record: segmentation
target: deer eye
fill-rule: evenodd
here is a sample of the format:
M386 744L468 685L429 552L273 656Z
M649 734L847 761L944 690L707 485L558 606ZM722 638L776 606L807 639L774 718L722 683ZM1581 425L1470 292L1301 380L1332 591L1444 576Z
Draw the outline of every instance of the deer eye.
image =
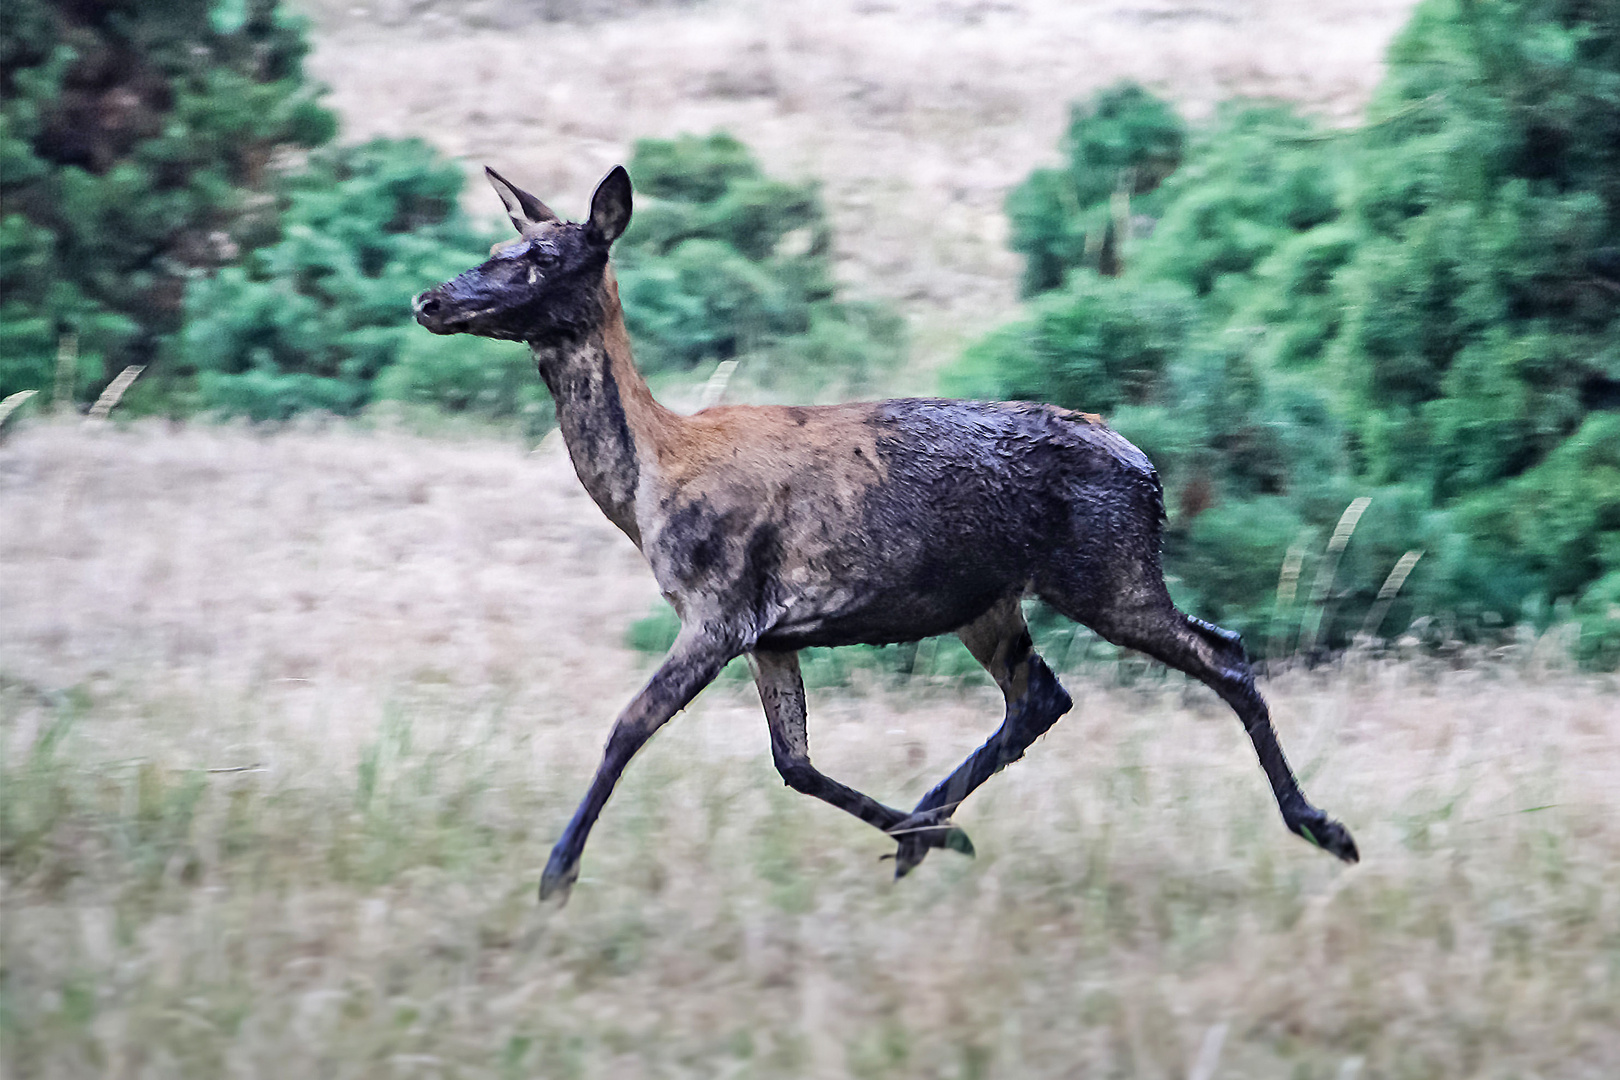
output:
M539 247L535 247L530 249L525 260L528 283L533 286L538 283L544 272L555 266L559 260L555 252Z

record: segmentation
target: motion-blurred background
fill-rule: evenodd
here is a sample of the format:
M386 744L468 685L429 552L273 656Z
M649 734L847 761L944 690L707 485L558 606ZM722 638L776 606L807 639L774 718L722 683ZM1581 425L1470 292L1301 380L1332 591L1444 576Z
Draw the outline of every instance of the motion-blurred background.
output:
M17 1076L1601 1077L1620 1057L1620 237L1620 7L1606 0L912 2L713 0L5 0L0 49L0 1064ZM607 168L624 161L636 185L636 218L614 252L639 364L673 406L921 394L1046 400L1100 414L1152 456L1167 484L1167 568L1181 606L1244 633L1306 789L1357 832L1366 862L1347 870L1286 835L1241 730L1211 694L1035 609L1030 617L1077 710L958 814L981 855L939 854L897 887L876 859L892 846L844 815L780 788L746 673L733 670L639 756L597 830L570 908L535 908L536 871L587 779L610 722L676 628L638 556L577 487L523 346L421 332L407 315L411 295L473 264L510 230L476 172L487 163L573 217ZM823 769L896 805L914 799L994 728L1001 698L953 639L808 655L812 742Z

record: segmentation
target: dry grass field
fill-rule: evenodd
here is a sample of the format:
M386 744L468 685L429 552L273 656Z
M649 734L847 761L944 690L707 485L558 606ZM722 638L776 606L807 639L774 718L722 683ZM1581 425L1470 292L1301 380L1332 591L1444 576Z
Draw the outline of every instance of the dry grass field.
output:
M1065 673L1078 708L957 815L980 849L975 861L942 851L898 885L879 858L892 846L848 816L785 790L771 768L759 706L745 683L722 681L647 746L602 818L569 907L540 909L533 891L546 852L584 786L613 714L648 666L622 642L656 594L632 547L599 518L557 450L342 427L257 434L248 429L31 423L0 445L0 1068L18 1080L90 1077L1002 1077L1609 1078L1620 1058L1620 719L1614 680L1567 671L1555 638L1525 641L1481 663L1356 660L1267 682L1282 735L1313 795L1357 830L1365 862L1342 867L1284 832L1238 724L1204 691L1134 662L1089 663ZM823 768L894 803L916 798L995 726L1000 700L987 685L859 673L853 688L812 693L812 739Z
M861 294L891 297L911 318L915 365L907 391L933 392L930 370L971 338L1010 315L1020 264L1005 248L1004 193L1036 167L1056 163L1070 103L1126 77L1148 85L1197 118L1234 96L1282 97L1334 122L1353 122L1381 74L1381 53L1412 7L1412 0L1219 0L1185 4L1167 0L725 0L640 5L631 0L296 0L322 27L310 71L329 86L347 138L423 135L470 166L494 165L568 214L582 214L593 185L640 137L728 129L753 147L773 173L819 180L836 226L841 275ZM627 9L627 15L579 22L546 22L538 13ZM469 192L470 206L491 217L500 209L480 180Z

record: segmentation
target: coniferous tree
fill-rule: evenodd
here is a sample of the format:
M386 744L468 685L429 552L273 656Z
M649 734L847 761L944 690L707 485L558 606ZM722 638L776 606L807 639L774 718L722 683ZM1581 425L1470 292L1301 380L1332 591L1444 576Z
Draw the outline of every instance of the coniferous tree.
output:
M815 381L838 382L845 391L859 391L876 371L893 363L901 349L902 323L883 305L841 299L832 272L832 228L813 184L782 181L765 175L745 145L719 132L708 135L638 141L628 169L636 186L637 212L614 252L629 326L640 362L650 372L686 370L746 356L756 381L804 383L807 371Z
M1020 292L1027 298L1060 286L1069 270L1088 265L1094 268L1108 220L1107 206L1113 193L1122 191L1134 197L1151 195L1182 161L1186 127L1170 106L1136 84L1122 83L1074 106L1062 144L1066 162L1059 168L1037 170L1007 196L1007 210L1011 226L1011 246L1026 257ZM1148 199L1137 210L1154 214L1160 200Z
M0 30L0 392L51 386L58 343L65 334L77 336L84 393L128 362L150 362L181 322L185 283L191 274L224 265L274 233L277 207L267 192L277 153L330 140L336 124L300 71L306 48L300 26L271 0L9 0Z
M185 320L173 351L177 368L195 380L195 401L200 408L259 419L284 419L309 408L350 415L372 401L378 377L408 356L410 372L394 376L385 388L393 396L434 400L455 409L505 416L521 410L529 400L516 376L534 384L532 362L521 348L492 349L469 338L433 338L416 326L410 315L410 299L423 289L451 277L485 257L494 235L472 224L458 206L464 180L460 167L417 140L376 140L356 147L322 147L303 168L280 179L281 209L276 240L246 253L236 264L190 281L184 298ZM472 365L483 365L487 377L469 382Z

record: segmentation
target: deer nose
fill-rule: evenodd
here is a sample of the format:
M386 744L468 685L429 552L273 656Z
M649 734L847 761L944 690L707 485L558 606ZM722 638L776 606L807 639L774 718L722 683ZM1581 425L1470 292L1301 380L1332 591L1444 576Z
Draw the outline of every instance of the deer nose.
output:
M444 324L448 315L447 310L448 306L444 298L439 294L439 290L435 288L418 295L413 302L413 311L417 324L434 333L445 333L454 332Z

